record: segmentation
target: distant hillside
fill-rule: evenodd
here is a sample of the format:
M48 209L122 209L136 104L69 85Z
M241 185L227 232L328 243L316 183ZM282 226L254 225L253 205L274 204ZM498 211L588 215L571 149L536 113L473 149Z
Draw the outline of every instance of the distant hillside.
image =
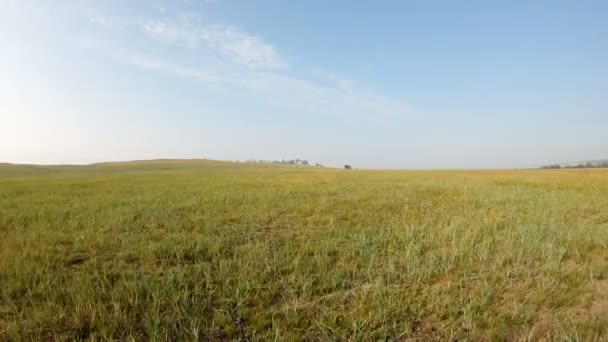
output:
M293 165L289 164L283 164L229 161L222 161L207 159L159 159L155 160L145 160L114 162L97 163L85 165L32 165L20 164L0 163L0 175L18 175L36 173L55 173L78 172L121 172L144 171L166 171L177 170L192 171L217 170L219 169L227 171L248 168L256 169L305 167L308 165L300 164Z
M608 168L608 159L601 159L597 160L592 160L575 162L563 163L558 163L554 164L546 165L540 168L550 169L571 168Z
M45 166L33 165L22 165L6 163L0 163L0 175L7 174L24 174L44 172L50 171Z

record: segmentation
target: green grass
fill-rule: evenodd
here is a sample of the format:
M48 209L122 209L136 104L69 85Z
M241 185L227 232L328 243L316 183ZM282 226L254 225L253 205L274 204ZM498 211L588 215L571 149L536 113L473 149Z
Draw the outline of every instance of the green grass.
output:
M0 165L0 340L168 340L250 339L255 340L365 340L417 338L421 340L487 340L550 339L583 340L608 338L608 170L454 171L354 171L241 164L205 161L157 161L58 167Z

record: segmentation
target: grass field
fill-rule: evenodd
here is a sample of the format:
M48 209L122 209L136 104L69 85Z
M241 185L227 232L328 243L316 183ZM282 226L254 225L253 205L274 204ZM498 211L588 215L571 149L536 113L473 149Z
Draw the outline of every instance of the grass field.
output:
M246 340L361 340L408 339L431 340L608 339L608 170L435 171L352 171L200 161L160 161L56 167L0 165L0 340L72 340L76 339L193 340L239 339Z

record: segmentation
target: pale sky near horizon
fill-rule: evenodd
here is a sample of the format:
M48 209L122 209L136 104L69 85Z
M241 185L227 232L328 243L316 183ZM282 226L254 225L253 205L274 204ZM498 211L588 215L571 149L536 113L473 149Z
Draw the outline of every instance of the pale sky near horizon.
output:
M331 166L346 164L369 168L492 168L531 167L549 163L608 158L608 1L329 1L235 0L65 1L1 0L0 19L0 162L53 164L164 158L207 158L228 160L301 158Z

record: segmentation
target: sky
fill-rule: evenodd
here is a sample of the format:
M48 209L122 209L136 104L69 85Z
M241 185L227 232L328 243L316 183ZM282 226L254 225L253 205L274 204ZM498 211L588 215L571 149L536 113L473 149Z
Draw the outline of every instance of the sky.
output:
M0 162L48 164L71 164L165 158L204 158L230 160L302 158L329 166L350 164L358 168L509 168L534 167L549 163L608 158L608 1L408 1L160 0L132 1L0 0Z

